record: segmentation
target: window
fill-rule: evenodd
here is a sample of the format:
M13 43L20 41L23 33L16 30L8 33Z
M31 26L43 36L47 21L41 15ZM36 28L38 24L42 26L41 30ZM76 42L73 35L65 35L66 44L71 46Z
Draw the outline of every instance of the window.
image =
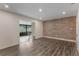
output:
M32 35L31 34L31 25L20 24L20 36Z

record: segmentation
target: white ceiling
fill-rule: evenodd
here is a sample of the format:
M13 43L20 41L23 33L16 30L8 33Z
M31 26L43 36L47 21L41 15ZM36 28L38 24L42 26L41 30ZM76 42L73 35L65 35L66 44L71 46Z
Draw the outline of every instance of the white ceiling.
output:
M42 21L46 20L55 19L66 17L72 16L76 16L77 14L77 12L79 4L63 3L11 3L9 4L10 3L6 4L10 7L8 8L4 8L4 4L0 4L0 9L2 9L7 10L11 12L15 12L15 13L27 16L38 19L39 20L44 20ZM61 13L64 11L66 11L66 14L64 15ZM39 10L40 7L43 11L41 12L37 11ZM40 19L41 16L42 19Z

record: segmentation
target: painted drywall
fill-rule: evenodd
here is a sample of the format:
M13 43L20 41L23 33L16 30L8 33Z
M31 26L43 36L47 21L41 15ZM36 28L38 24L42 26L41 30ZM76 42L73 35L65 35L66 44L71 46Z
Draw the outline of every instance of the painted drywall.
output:
M19 20L19 24L21 24L32 25L32 21L27 21L26 19L24 20Z
M52 20L48 21L44 21L43 23L44 31L43 29L44 33L44 37L45 36L53 37L60 38L68 40L76 40L76 17L74 16L70 17L67 17L59 19Z
M0 12L0 49L1 49L15 45L19 44L19 29L18 18L14 15L7 12L1 11Z
M37 38L43 37L43 23L44 22L40 21L33 20L32 23L32 33L34 37L34 39L39 39Z
M4 11L0 10L0 49L2 49L12 46L19 44L19 37L20 39L19 35L20 29L19 28L19 24L20 20L23 21L21 20L28 22L28 21L32 21L34 24L34 26L32 26L33 28L32 27L33 31L32 29L33 33L34 37L35 35L35 39L36 39L42 36L43 34L43 26L41 21L36 21L36 20L25 17L14 14Z
M79 49L79 8L78 11L76 22L76 35L77 45L78 51Z

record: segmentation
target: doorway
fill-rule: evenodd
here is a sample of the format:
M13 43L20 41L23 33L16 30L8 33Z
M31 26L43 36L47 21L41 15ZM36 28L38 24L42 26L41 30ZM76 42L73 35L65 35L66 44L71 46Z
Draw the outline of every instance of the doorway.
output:
M31 40L32 38L32 22L30 21L20 20L19 24L20 30L19 37L20 35L20 41L19 39L20 43L25 43Z

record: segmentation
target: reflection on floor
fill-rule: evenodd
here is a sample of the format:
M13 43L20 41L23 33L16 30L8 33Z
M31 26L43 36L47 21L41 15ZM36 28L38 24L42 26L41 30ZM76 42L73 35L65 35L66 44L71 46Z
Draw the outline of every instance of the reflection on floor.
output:
M58 56L56 55L61 56L75 56L79 55L76 47L76 43L64 41L52 39L43 38L39 38L41 39L33 40L32 39L27 41L26 43L23 43L18 46L19 45L15 46L1 50L0 51L0 55L5 55L12 56L10 55L15 56Z
M32 35L28 36L21 36L20 39L20 43L28 42L31 38L32 40Z

